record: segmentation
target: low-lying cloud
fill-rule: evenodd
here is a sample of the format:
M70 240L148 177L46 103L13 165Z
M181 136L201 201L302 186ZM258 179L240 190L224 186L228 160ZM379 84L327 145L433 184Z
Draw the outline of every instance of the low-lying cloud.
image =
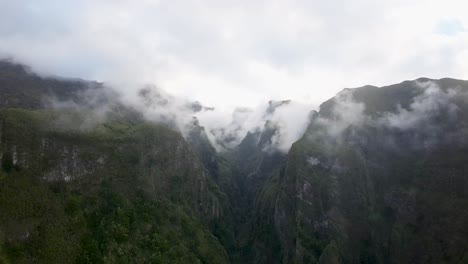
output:
M308 136L312 140L322 140L326 146L333 146L334 142L343 143L359 142L365 144L370 140L364 137L372 135L381 137L377 143L382 147L399 145L407 143L409 148L428 148L442 142L465 140L456 136L460 129L467 126L466 122L461 116L468 103L468 91L459 87L441 87L434 81L415 81L411 84L417 89L417 94L406 108L400 105L396 105L396 110L379 113L366 113L366 104L362 102L357 102L353 95L354 91L347 89L336 96L333 100L333 106L330 114L319 116L313 120ZM398 142L398 138L405 141Z
M299 139L303 134L308 124L308 116L314 106L292 101L272 101L260 105L255 108L236 108L230 116L224 113L215 111L206 111L195 114L210 135L214 145L219 150L233 148L239 144L248 132L255 133L261 133L267 121L275 126L276 131L272 138L272 141L269 147L283 152L287 152L293 143Z
M459 111L459 107L455 104L454 99L464 93L463 91L458 91L455 89L449 89L446 91L442 90L438 85L432 82L418 82L419 87L423 88L423 93L414 98L414 102L410 105L409 109L405 109L400 106L399 105L397 113L389 113L379 120L377 121L381 124L392 128L396 128L402 130L407 130L420 127L425 123L429 123L434 116L444 114L448 118L456 118L457 112Z
M121 110L137 112L142 119L158 123L162 123L178 131L186 138L194 128L194 124L202 126L211 144L219 151L223 151L235 148L241 142L248 132L261 134L267 121L276 130L271 139L271 143L264 147L264 151L276 151L287 152L293 143L302 136L308 124L308 115L313 106L290 101L272 101L262 104L255 108L237 108L230 114L209 106L205 106L199 102L172 95L153 85L146 85L133 95L123 94L109 86L103 86L98 89L88 89L78 92L77 97L79 101L69 100L64 101L54 97L48 97L46 103L49 107L88 113L80 126L86 129L105 121L112 115ZM194 123L194 117L199 121Z
M327 135L335 138L340 136L344 131L346 129L352 125L357 126L363 125L367 118L364 113L365 107L364 103L360 103L356 102L353 98L353 91L349 89L341 91L333 100L334 104L332 111L332 114L330 118L319 118L317 121L320 125L326 127L327 131L326 130Z

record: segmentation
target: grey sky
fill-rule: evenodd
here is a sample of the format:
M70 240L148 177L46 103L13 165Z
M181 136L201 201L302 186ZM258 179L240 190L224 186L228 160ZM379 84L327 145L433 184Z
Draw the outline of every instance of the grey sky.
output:
M153 83L172 94L185 96L219 108L231 109L235 106L253 106L271 99L291 99L315 106L345 87L355 87L367 84L384 85L424 76L433 78L450 77L468 79L468 31L467 2L455 0L440 1L432 0L409 1L397 0L376 1L372 0L334 1L300 0L296 1L286 0L255 1L249 0L162 1L89 0L72 1L62 0L0 0L0 56L11 56L43 73L113 82L123 91L130 91L142 83Z

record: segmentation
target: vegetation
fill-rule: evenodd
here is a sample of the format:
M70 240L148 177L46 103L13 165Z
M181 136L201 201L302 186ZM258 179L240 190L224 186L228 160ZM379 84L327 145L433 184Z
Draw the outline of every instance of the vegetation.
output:
M280 264L301 263L468 263L468 192L468 154L468 105L465 93L450 99L448 110L429 100L429 107L423 107L423 117L414 128L399 129L381 126L381 122L342 125L335 109L338 100L332 99L322 104L320 112L311 115L311 123L303 138L294 144L288 154L263 151L275 133L275 126L266 125L263 131L248 134L235 150L219 155L210 144L203 127L194 119L192 130L186 139L166 126L145 122L139 114L118 104L104 118L90 107L78 110L44 110L43 97L53 95L64 101L88 106L79 93L89 89L98 90L104 88L97 83L48 79L31 74L21 66L0 61L0 207L0 264L15 263L250 263ZM352 95L356 103L364 104L367 121L399 113L409 113L414 102L424 91L415 81L379 88L368 86L353 90ZM451 93L468 89L468 82L449 79L435 81L444 91L457 86ZM328 134L327 123L333 131Z
M206 209L192 206L195 194L202 203L207 199L215 199L208 189L205 193L196 193L193 186L179 188L185 177L202 180L202 172L188 167L185 172L183 166L189 166L197 160L189 153L174 153L181 140L179 135L164 127L143 123L134 124L125 120L114 120L89 128L79 128L85 118L76 113L59 113L52 111L31 111L19 110L0 110L2 167L0 171L0 223L2 252L0 260L5 263L221 263L228 263L227 255L216 237L211 233L199 211ZM190 160L171 166L170 162L178 162L169 155L188 155L182 158ZM177 191L163 193L163 190L177 186ZM160 156L153 156L150 152L156 150L162 151ZM62 120L69 120L73 125L61 125ZM148 188L147 182L153 182L159 186ZM155 175L146 175L153 171L160 172ZM191 171L193 175L187 175L186 171ZM173 170L179 164L178 171Z

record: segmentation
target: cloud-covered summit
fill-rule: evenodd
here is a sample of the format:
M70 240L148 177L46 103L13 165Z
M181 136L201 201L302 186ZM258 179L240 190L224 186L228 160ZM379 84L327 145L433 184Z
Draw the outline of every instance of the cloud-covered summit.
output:
M252 108L271 99L280 100L285 98L316 105L331 97L344 87L357 87L370 83L380 86L422 76L468 78L468 37L467 2L461 0L375 1L371 0L337 1L276 0L272 1L232 1L228 0L188 1L151 0L137 1L122 0L116 1L103 0L63 1L54 0L34 1L22 0L0 2L0 56L13 56L41 73L111 82L125 92L136 89L149 83L155 83L171 94L187 97L217 108L233 109L241 104Z
M321 105L320 112L315 115L306 133L305 138L323 141L324 145L333 148L343 143L362 146L378 146L383 149L396 147L403 148L427 149L440 144L456 144L456 142L466 142L465 138L459 135L467 130L468 92L468 81L450 79L432 80L425 77L415 80L380 88L368 86L354 89L346 89Z

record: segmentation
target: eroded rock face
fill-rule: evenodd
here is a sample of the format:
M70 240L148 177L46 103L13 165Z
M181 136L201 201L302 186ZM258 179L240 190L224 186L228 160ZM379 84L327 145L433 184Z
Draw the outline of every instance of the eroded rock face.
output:
M289 154L284 179L280 186L287 194L278 193L275 212L284 212L294 206L294 211L289 214L275 214L277 230L284 243L288 233L295 232L294 239L282 244L283 255L288 256L282 263L456 263L466 257L468 235L468 212L461 207L468 205L468 178L466 173L468 164L468 119L466 114L468 83L447 79L438 81L422 80L383 88L367 87L360 89L344 91L341 95L323 104L319 115L314 118L303 138L293 146ZM291 222L293 227L286 228L285 222Z
M58 131L54 130L49 112L38 114L33 112L12 110L2 110L0 114L0 123L2 123L2 141L0 145L0 155L2 159L2 164L9 167L13 170L36 170L34 177L49 182L75 182L79 184L87 184L107 178L122 177L122 166L133 166L124 168L132 171L137 184L151 195L164 195L177 191L189 196L179 198L187 199L200 214L209 218L215 218L222 213L216 197L210 193L207 172L202 164L194 154L180 135L166 128L142 124L138 131L133 134L129 133L120 138L118 143L111 137L114 132L105 127L98 133L99 128L87 131ZM134 164L119 164L119 158ZM129 125L128 130L133 129ZM127 181L130 179L121 179Z
M58 129L55 123L60 112L50 110L44 111L11 110L0 110L1 137L0 148L1 165L0 176L0 186L4 192L0 199L0 208L9 214L0 217L1 241L13 246L25 243L37 243L37 239L49 239L39 231L53 224L63 229L70 210L80 210L78 205L63 205L61 200L74 195L82 199L90 199L99 205L109 201L101 197L103 191L117 193L123 198L139 207L129 209L139 213L140 207L153 202L166 201L163 205L174 208L160 213L171 215L173 222L188 215L184 222L178 222L165 228L181 228L198 232L198 236L191 238L192 243L207 244L210 248L190 249L184 254L202 254L197 258L204 258L223 263L228 262L228 257L217 239L209 232L209 223L216 222L224 216L224 209L220 202L220 194L204 166L190 148L180 134L163 126L147 123L132 124L124 120L103 123L88 129ZM67 256L67 261L72 261L82 249L80 239L87 227L86 223L81 223L70 231L76 245L72 255ZM16 204L11 208L5 195L12 195ZM45 218L57 219L62 222L45 223ZM90 204L86 210L97 210L96 205ZM150 233L161 227L156 226L149 227ZM139 243L147 243L144 237L138 239ZM35 257L34 253L30 253L34 255L23 257L27 260ZM188 256L172 256L174 260ZM54 257L63 258L63 256L50 253ZM36 201L27 201L31 196ZM156 241L164 246L165 241ZM158 236L162 236L161 231L157 231ZM145 201L138 204L139 198ZM63 239L62 235L54 239ZM18 212L17 208L25 207ZM101 198L87 198L97 196ZM142 247L137 250L146 250ZM15 188L19 188L15 194Z

